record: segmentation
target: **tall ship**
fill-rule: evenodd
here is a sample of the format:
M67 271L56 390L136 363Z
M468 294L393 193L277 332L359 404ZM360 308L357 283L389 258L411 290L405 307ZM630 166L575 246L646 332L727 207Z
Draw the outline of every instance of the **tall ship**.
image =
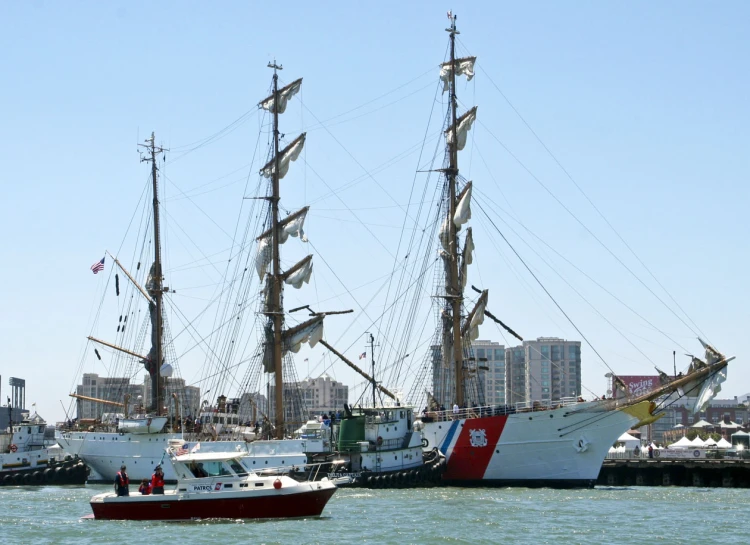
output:
M518 486L593 487L608 450L623 432L659 419L663 407L654 402L657 398L677 391L681 395L715 396L714 381L724 373L729 359L706 344L706 360L700 365L692 366L688 375L669 377L658 393L637 397L625 394L618 400L604 398L586 402L579 396L541 399L512 405L492 406L485 403L480 376L486 366L472 345L479 335L479 327L487 317L522 341L521 337L490 311L489 290L476 288L469 281L468 275L475 248L472 227L467 226L472 216L472 193L475 183L464 178L459 171L459 153L466 145L469 132L477 118L477 105L460 112L457 94L457 79L463 76L470 80L474 75L475 56L456 57L456 17L449 12L449 58L440 67L440 79L449 96L443 129L445 152L442 166L428 171L439 173L437 214L430 221L437 236L439 257L435 272L437 290L433 296L437 326L432 344L432 354L428 354L409 395L413 405L426 407L414 428L423 434L425 451L437 447L448 460L442 483L463 486ZM495 225L481 206L485 226ZM434 247L428 246L424 264L434 253ZM435 398L438 384L442 391L441 399ZM417 296L403 298L417 300Z

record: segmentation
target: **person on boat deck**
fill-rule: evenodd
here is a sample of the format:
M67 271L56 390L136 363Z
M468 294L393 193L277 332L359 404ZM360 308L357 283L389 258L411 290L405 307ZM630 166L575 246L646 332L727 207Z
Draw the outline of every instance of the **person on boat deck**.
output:
M129 478L126 472L126 466L123 464L120 469L120 470L116 475L114 482L114 488L117 496L129 496Z
M157 465L151 479L151 493L156 495L157 494L164 494L164 478L163 471L160 465Z
M202 463L198 463L197 466L190 467L196 477L199 478L203 478L208 477L208 474L204 468Z
M144 478L141 483L140 487L139 488L139 492L143 495L149 495L151 492L151 485L148 479Z

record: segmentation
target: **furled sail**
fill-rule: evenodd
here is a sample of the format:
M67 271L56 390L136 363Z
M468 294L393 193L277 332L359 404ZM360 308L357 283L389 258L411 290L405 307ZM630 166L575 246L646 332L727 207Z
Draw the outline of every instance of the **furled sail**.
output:
M458 150L463 150L465 146L468 132L476 119L477 106L475 106L456 120L456 134L458 141ZM453 126L450 126L445 132L448 144L453 144Z
M284 282L287 284L292 286L297 289L301 288L303 283L308 283L311 277L313 266L312 259L313 255L309 255L296 264L284 274Z
M303 133L282 150L279 153L279 179L282 179L288 171L290 162L295 161L299 156L303 148L306 136L306 133ZM267 178L272 178L275 171L275 159L271 159L260 171L261 175Z
M726 381L727 375L727 367L723 367L707 379L703 384L694 405L693 412L696 413L704 411L709 402L716 397L721 390L721 384Z
M488 298L488 290L484 290L481 295L474 308L469 314L462 329L462 335L464 336L469 335L469 340L473 341L477 339L479 335L479 326L483 323L485 314L484 313Z
M305 207L291 214L279 222L279 244L283 244L288 240L289 236L298 237L304 242L308 240L303 230L304 224L309 207ZM272 258L271 232L270 228L257 237L258 245L255 262L256 270L261 281L262 281Z
M323 322L324 316L318 316L300 324L288 330L283 332L284 342L284 348L295 353L299 351L303 343L309 343L310 347L313 347L322 339L324 331Z
M472 183L468 182L458 197L458 205L457 205L453 220L457 228L459 228L471 218L471 212L470 205L472 190Z
M466 288L468 275L468 266L473 262L473 252L475 248L473 241L472 229L468 228L463 250L461 264L461 285L462 289Z
M284 113L289 99L299 92L300 88L301 88L302 78L301 78L278 90L279 102L278 113ZM270 112L274 112L275 104L275 99L274 94L259 103L259 107Z
M463 75L466 75L468 82L474 77L474 65L476 60L476 56L455 59L456 71L456 77ZM440 78L444 83L443 92L446 92L450 86L452 67L452 62L446 62L441 65Z
M450 242L450 238L449 221L447 216L442 223L440 228L439 235L439 239L443 248L445 252L449 252Z

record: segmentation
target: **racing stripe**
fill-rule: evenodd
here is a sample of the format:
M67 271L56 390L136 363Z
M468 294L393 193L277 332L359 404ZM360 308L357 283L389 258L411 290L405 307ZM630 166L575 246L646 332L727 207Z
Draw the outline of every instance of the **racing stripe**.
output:
M463 420L463 425L448 460L447 469L443 476L443 480L480 480L484 478L484 474L495 451L508 417L507 415L478 418Z
M440 447L440 451L448 458L450 456L448 448L450 447L459 424L462 421L458 420L454 420Z

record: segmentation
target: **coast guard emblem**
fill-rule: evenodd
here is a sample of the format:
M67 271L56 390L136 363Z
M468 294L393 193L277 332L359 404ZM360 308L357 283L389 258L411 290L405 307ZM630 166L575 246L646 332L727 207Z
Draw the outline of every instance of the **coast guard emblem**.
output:
M487 446L488 442L486 436L486 431L483 429L476 430L472 429L469 430L470 436L470 443L472 447L483 447Z

